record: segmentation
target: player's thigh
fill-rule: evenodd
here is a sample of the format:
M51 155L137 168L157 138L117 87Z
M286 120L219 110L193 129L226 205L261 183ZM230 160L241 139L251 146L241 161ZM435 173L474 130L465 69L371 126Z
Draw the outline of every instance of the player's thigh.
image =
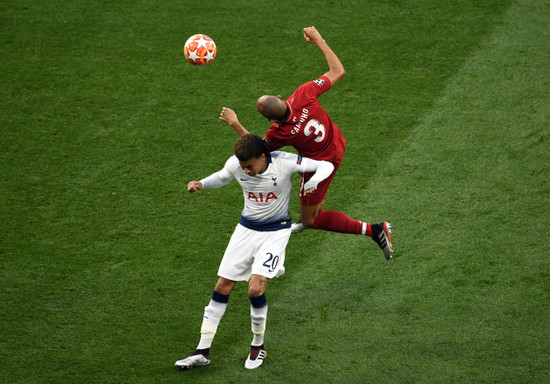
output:
M255 251L257 247L257 242L262 239L257 238L257 231L253 231L239 224L232 235L219 266L218 276L234 281L247 281L250 277L251 271L251 267L254 262Z
M285 272L284 264L286 252L286 248L290 237L290 227L276 231L268 232L264 232L264 239L257 250L252 268L252 274L260 275L268 278L268 280L281 275Z

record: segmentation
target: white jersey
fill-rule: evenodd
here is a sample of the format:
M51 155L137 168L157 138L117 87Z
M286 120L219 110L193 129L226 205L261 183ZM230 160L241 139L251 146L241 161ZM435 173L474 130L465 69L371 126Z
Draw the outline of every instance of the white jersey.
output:
M265 171L254 176L247 175L242 169L236 156L232 156L227 160L223 169L202 180L203 188L217 188L227 184L233 179L237 179L243 190L244 206L240 223L247 228L264 231L271 231L290 227L291 219L288 212L292 182L292 177L294 173L316 172L308 184L303 187L307 190L315 187L333 172L333 165L325 161L318 161L301 157L295 154L278 151L274 151L268 157L268 164Z

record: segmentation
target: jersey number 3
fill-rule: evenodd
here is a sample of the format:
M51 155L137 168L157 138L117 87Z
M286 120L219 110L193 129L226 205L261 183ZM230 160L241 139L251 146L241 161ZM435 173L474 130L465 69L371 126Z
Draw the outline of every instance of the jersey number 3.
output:
M305 135L305 136L309 136L313 134L317 137L313 140L316 142L320 142L324 140L325 136L325 127L324 125L319 123L319 121L313 119L308 122L303 131Z

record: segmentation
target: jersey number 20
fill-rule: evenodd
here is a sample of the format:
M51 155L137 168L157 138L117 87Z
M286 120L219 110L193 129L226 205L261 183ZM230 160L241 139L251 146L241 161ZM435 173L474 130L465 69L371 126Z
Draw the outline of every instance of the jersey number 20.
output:
M263 266L267 267L269 270L269 272L273 272L276 268L278 264L279 260L279 256L275 255L274 257L272 253L267 253L268 258L263 264Z

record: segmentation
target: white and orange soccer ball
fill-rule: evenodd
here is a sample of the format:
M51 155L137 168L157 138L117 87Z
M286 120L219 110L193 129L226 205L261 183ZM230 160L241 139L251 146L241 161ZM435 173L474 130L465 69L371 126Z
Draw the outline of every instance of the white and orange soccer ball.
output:
M206 35L202 34L195 34L188 39L185 44L183 50L186 58L188 62L194 65L198 65L202 66L210 64L216 56L217 50L215 42L211 38Z

